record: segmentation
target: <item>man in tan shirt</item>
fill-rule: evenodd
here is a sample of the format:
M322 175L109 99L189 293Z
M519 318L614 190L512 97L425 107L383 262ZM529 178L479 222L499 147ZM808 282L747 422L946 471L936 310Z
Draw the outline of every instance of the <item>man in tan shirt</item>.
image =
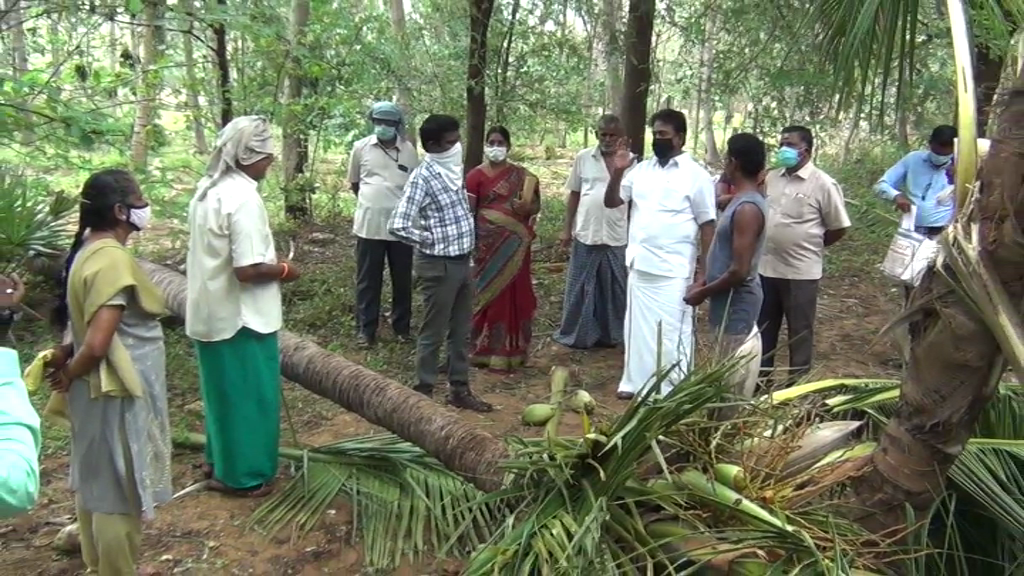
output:
M813 356L813 337L819 282L822 276L824 249L840 240L851 225L842 191L837 182L812 163L813 135L809 129L801 126L789 126L782 131L776 158L780 168L771 171L766 179L768 205L767 238L759 268L764 296L760 317L763 356L761 370L767 387L774 369L774 351L778 348L780 328L785 319L789 340L789 382L795 381L810 372Z

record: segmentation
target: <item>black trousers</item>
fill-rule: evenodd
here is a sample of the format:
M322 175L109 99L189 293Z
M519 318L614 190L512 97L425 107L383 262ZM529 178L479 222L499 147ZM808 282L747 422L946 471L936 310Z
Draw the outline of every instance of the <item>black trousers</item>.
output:
M392 300L391 321L394 332L398 335L409 335L412 315L412 281L413 247L398 241L357 238L356 249L357 271L356 313L359 332L363 335L372 338L376 336L379 320L385 258L390 274L392 289Z
M790 365L786 380L792 383L809 372L812 366L814 347L814 328L819 287L819 280L795 280L767 277L762 275L761 279L764 297L759 319L761 329L762 347L761 378L769 382L775 367L775 353L779 345L779 336L783 322L787 323L789 361Z

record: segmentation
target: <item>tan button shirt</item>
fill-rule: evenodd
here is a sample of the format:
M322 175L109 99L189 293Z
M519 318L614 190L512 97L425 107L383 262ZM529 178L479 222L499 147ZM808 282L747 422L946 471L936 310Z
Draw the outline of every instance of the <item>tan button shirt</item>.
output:
M812 163L808 163L794 174L788 175L781 169L771 171L766 179L768 205L767 236L764 251L759 268L760 273L767 277L797 280L819 280L822 276L825 231L851 227L851 222L845 207L845 201L842 190L836 181Z
M376 136L372 135L356 142L353 146L350 160L348 178L351 183L359 182L359 190L353 224L353 234L364 239L398 240L387 232L387 224L402 195L404 186L410 174L419 164L417 151L411 143L401 138L397 139L397 148L385 150L378 142Z

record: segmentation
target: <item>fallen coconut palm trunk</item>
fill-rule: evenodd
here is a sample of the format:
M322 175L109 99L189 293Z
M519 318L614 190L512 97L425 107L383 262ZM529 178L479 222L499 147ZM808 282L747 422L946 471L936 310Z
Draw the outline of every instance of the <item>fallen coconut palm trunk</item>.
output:
M447 467L483 491L495 491L501 487L503 477L497 466L509 457L509 452L504 442L474 426L465 423L450 412L410 389L287 331L281 331L280 336L281 372L285 378L420 447ZM154 263L141 261L142 267L165 294L169 311L184 319L186 304L186 279L182 274Z

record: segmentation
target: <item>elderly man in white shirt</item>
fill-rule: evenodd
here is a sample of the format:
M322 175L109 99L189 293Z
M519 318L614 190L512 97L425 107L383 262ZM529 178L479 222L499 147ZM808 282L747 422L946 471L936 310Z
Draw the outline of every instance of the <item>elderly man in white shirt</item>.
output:
M693 359L694 343L693 309L682 302L691 284L704 282L698 261L698 246L705 262L714 235L716 212L714 186L710 174L682 150L686 135L686 120L683 112L664 108L650 117L654 158L642 162L626 172L635 160L622 144L613 159L613 170L604 198L605 206L612 210L630 202L630 221L626 260L629 271L625 335L625 364L617 395L620 400L630 400L658 378L664 370L670 370L659 391L664 396L687 374Z
M604 205L604 195L612 170L612 159L623 134L622 123L616 115L606 114L599 119L595 130L599 145L582 151L577 155L567 182L568 197L565 227L560 239L564 248L572 245L560 326L553 337L554 341L571 348L614 347L622 343L626 303L627 270L625 257L628 221L628 206L624 205L609 210Z
M233 496L257 497L269 494L277 469L279 440L280 384L278 333L282 326L281 283L295 281L300 275L294 264L278 260L266 210L257 188L275 158L268 120L258 116L247 116L234 119L219 133L216 148L189 208L189 246L187 262L187 289L186 334L195 341L207 438L204 473L210 481L210 488Z

